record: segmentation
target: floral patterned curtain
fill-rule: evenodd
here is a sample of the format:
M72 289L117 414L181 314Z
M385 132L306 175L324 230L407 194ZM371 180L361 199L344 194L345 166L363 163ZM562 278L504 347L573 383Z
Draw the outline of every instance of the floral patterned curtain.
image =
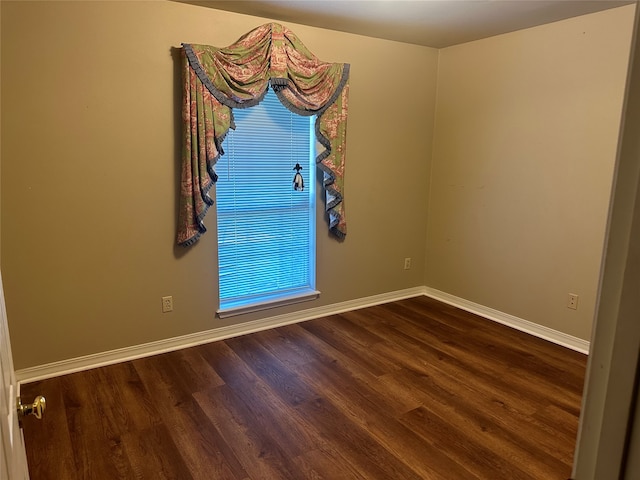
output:
M349 64L328 63L318 60L289 29L274 22L261 26L246 34L230 47L220 48L203 45L183 44L184 72L183 99L183 132L182 173L177 243L186 246L193 245L206 230L203 224L205 214L214 201L207 194L217 179L214 166L219 156L223 154L222 144L229 128L234 128L232 108L249 108L260 103L270 84L283 105L295 113L302 115L317 115L315 128L317 140L326 148L315 159L323 173L330 232L343 239L346 234L343 200L344 168L346 145Z

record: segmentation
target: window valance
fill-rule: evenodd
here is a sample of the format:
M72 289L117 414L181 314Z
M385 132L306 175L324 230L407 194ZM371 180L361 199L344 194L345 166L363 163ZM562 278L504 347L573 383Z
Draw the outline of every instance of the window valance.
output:
M283 105L298 115L317 115L315 128L317 141L325 148L316 158L317 165L323 172L330 231L340 239L346 235L343 196L348 96L349 64L322 62L315 57L289 29L276 23L269 23L261 26L246 34L230 47L222 48L203 45L183 44L183 141L179 220L177 239L179 245L190 246L206 231L202 220L213 202L208 193L217 179L213 166L223 152L222 143L230 127L234 129L233 108L249 108L260 103L270 84Z

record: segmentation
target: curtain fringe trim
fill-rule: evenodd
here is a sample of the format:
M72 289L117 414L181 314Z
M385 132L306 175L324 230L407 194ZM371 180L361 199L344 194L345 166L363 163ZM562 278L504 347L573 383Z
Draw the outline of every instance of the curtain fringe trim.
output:
M217 182L218 176L213 168L221 155L219 154L211 159L207 159L207 172L210 176L212 183L208 185L204 188L200 188L201 195L205 203L204 210L195 218L198 231L186 240L177 244L180 246L187 247L194 245L207 230L204 224L204 219L210 207L214 205L215 201L209 196L209 192ZM216 145L221 144L226 136L226 134L215 139Z
M340 224L341 215L333 209L343 201L342 194L331 187L335 180L335 173L328 167L321 162L332 153L330 142L320 131L320 118L341 94L349 78L350 70L350 64L345 62L339 84L327 103L317 111L297 108L286 99L280 92L289 85L289 80L285 78L270 78L269 83L283 106L294 113L303 116L317 115L315 127L316 137L325 150L316 156L316 165L326 174L323 180L324 189L334 198L325 205L325 211L331 215L329 229L338 239L343 240L347 234L336 227ZM238 102L229 98L216 88L204 71L190 44L181 43L191 67L195 72L200 81L219 102L231 108L249 108L258 104L265 98L268 88L257 98L243 102ZM215 203L207 194L218 179L213 167L222 153L222 144L226 134L216 139L216 145L221 153L215 159L207 162L207 169L213 183L207 187L202 196L206 204L203 212L197 217L197 221L199 233L179 245L186 246L193 245L206 230L203 220L210 206ZM230 128L235 128L232 112L231 123Z
M183 242L179 243L178 245L182 247L188 247L193 245L197 243L202 235L202 234L206 232L206 228L205 227L205 232L199 232L195 234L188 239Z
M222 92L216 88L204 71L190 44L183 43L182 46L183 47L191 68L195 71L197 76L202 83L219 102L231 108L249 108L259 104L264 98L267 92L267 89L257 97L253 99L241 102L238 102L228 97Z
M342 91L349 78L350 68L350 64L343 64L343 69L340 81L336 89L327 102L327 103L317 110L300 109L287 100L281 92L286 89L289 83L289 80L285 78L271 78L269 81L273 90L276 94L282 105L292 112L302 116L307 116L318 115L319 118L337 99L342 93Z
M347 233L343 232L336 227L330 227L330 230L333 235L339 240L343 240L346 238L346 234Z

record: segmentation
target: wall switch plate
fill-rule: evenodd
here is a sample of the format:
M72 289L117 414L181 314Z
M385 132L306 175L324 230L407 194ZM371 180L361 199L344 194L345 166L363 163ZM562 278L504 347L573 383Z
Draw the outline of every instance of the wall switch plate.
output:
M411 268L411 257L410 259L409 257L404 259L404 269L407 270Z
M570 293L568 296L568 300L567 307L571 309L577 310L578 306L578 301L579 295Z
M163 297L162 298L162 312L165 313L173 311L173 300L172 296L165 296Z

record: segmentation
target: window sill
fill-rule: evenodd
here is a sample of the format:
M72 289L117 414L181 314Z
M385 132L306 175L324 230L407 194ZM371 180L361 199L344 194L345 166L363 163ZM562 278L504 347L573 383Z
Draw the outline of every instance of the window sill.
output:
M225 318L283 306L314 300L318 298L320 294L320 292L316 290L308 290L308 291L297 293L292 295L271 300L262 300L262 301L237 307L221 308L216 311L219 318Z

